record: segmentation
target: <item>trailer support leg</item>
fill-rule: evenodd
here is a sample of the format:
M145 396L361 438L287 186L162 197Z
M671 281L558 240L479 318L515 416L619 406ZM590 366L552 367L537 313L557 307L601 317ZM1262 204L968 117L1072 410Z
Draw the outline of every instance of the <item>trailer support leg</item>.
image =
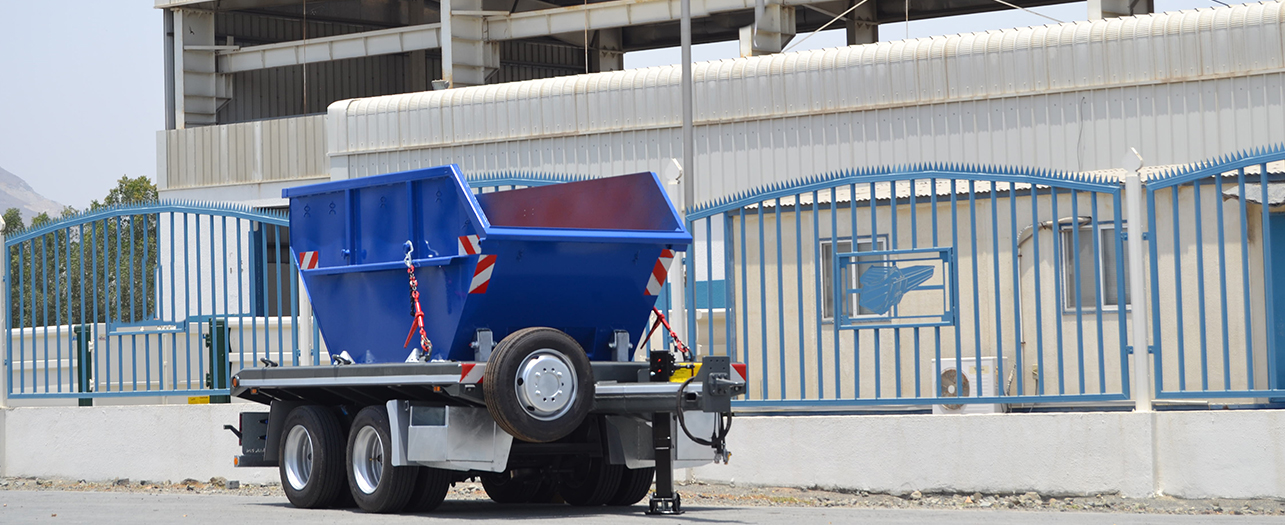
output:
M656 490L652 493L647 514L652 515L675 515L683 513L681 506L681 496L673 490L672 444L671 420L670 413L653 413L652 426L653 441L656 475Z

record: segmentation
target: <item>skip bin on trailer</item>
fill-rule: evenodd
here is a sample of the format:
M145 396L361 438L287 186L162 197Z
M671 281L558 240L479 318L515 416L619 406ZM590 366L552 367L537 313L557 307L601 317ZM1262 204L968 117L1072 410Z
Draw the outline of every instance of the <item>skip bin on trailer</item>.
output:
M614 331L625 330L636 347L656 299L656 266L662 255L685 249L691 239L653 172L474 195L454 165L287 189L282 193L290 199L291 239L322 335L332 356L344 351L358 363L406 362L415 344L405 347L411 319L406 255L415 269L432 360L473 361L473 343L478 329L489 329L495 342L523 327L542 326L561 330L574 338L593 361L613 360Z
M269 412L243 412L237 435L243 447L238 466L277 466L287 498L297 507L322 508L343 502L345 491L359 507L370 512L427 511L440 504L452 482L478 478L493 501L509 503L561 500L574 506L631 505L647 497L653 478L657 487L648 505L651 513L681 513L680 497L672 489L672 469L725 461L732 398L745 392L747 370L724 356L703 356L701 363L677 360L669 350L652 351L646 363L633 361L672 259L692 241L654 173L647 173L474 195L455 165L289 189L292 247L323 338L335 362L326 366L244 368L232 378L232 395L270 405Z

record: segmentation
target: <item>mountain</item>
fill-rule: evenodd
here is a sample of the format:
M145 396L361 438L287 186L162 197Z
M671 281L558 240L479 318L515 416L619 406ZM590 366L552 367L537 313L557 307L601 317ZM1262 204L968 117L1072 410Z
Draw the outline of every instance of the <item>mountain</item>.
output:
M48 213L51 218L58 218L64 206L37 193L20 177L0 167L0 213L9 208L15 207L20 209L22 217L25 223L29 224L32 217L42 212Z

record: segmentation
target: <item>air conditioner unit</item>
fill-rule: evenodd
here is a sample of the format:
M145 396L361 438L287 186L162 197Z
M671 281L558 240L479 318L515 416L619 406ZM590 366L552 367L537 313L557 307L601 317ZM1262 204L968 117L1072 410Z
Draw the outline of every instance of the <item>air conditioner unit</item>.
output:
M937 360L933 360L929 371L934 377L934 391L940 397L996 397L999 392L999 375L994 357L981 357L980 362L980 373L978 369L978 359L974 357L964 357L957 363L954 358L940 360L940 374L938 374ZM957 404L935 404L932 409L934 414L986 414L1003 412L1003 404L959 403Z

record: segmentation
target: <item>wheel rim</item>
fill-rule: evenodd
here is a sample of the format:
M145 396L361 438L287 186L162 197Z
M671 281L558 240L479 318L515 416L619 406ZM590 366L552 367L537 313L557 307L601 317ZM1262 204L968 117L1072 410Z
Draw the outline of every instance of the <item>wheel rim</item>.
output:
M565 414L571 409L576 392L577 376L574 368L564 354L547 348L530 353L519 365L514 385L521 405L528 415L536 419L545 421L557 419Z
M359 430L354 440L352 456L352 469L357 486L364 494L372 494L378 486L381 478L384 464L384 447L381 438L376 430L370 426L365 426Z
M291 428L287 436L284 454L287 479L292 488L296 490L303 490L307 485L310 478L313 462L313 446L311 436L307 429L300 425Z

